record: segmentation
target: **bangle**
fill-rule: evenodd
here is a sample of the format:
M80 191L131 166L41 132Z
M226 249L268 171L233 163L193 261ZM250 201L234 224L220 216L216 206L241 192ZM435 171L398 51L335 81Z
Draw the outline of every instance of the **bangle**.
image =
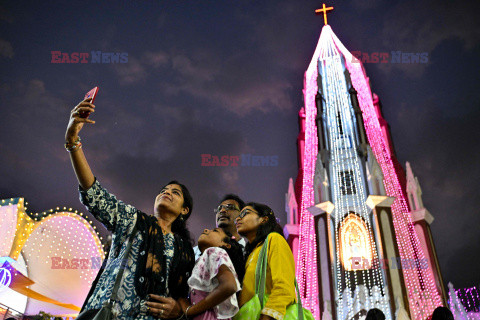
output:
M179 318L175 319L178 320L184 319L185 315L186 314L182 314Z
M64 146L67 151L69 152L73 152L81 148L82 146L80 137L78 136L74 141L73 143L66 142Z
M189 309L195 304L191 304L193 305L188 306L185 311L184 316L185 314L186 319L188 319L188 313Z
M66 150L71 153L78 150L78 149L82 148L82 144L80 142L70 147L66 147Z

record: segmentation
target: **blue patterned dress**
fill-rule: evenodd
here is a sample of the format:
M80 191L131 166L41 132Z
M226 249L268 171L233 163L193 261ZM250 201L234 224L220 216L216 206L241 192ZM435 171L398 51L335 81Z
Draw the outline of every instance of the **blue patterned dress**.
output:
M117 274L126 258L126 268L123 275L123 280L117 293L117 301L114 305L113 312L117 319L147 319L152 320L157 318L140 313L140 308L144 301L137 295L135 287L135 274L137 270L137 257L145 255L145 251L139 252L140 245L144 238L141 232L137 232L128 257L124 257L129 236L136 222L137 216L140 212L136 208L121 201L111 194L96 181L88 190L79 189L81 201L94 216L98 220L109 230L112 231L112 243L108 260L106 266L84 308L85 310L101 308L104 301L110 298ZM164 253L167 262L166 273L168 277L174 254L174 235L168 232L164 237L165 248ZM141 277L140 282L146 280Z

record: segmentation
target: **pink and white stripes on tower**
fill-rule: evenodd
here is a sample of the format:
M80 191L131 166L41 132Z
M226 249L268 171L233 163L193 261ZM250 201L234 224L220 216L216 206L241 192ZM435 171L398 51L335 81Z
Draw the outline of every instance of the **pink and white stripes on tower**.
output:
M319 295L319 278L317 262L317 243L314 218L308 209L316 205L314 194L314 182L318 151L318 129L316 124L317 110L315 99L320 86L317 82L319 71L319 61L326 61L323 57L333 50L339 52L344 58L345 66L349 71L352 85L358 93L358 102L363 116L364 126L368 141L376 160L381 168L386 195L395 198L391 207L394 231L399 253L401 259L412 259L418 261L426 258L414 228L404 192L390 150L388 141L382 131L372 99L372 93L366 76L361 63L346 49L333 32L329 25L324 25L317 46L304 78L305 128L305 141L302 166L303 172L303 177L299 210L300 217L299 236L300 241L297 256L297 278L301 293L304 299L304 306L311 310L316 319L321 319ZM431 268L402 268L408 299L411 319L425 319L431 315L436 306L442 305L442 298L436 287L433 273Z

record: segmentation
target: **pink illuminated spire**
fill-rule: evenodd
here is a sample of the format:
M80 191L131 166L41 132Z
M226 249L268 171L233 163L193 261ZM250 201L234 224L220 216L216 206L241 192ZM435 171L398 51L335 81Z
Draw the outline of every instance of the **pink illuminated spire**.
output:
M387 195L395 198L392 208L394 227L401 259L424 259L425 255L412 222L402 185L401 180L395 167L396 160L390 151L390 144L382 130L378 115L374 105L368 79L362 65L343 45L326 22L326 9L324 4L323 9L317 9L324 13L325 23L313 56L304 77L305 129L305 141L302 160L303 178L300 203L300 241L297 262L297 277L301 293L305 300L305 306L313 312L315 319L321 319L319 307L318 294L317 252L315 231L313 218L308 209L315 205L314 192L314 176L318 150L317 129L315 121L317 114L315 99L319 86L317 82L318 72L318 61L341 54L344 58L346 66L350 74L352 84L358 94L358 101L363 114L364 124L368 140L377 161L381 167L384 177L384 184ZM432 313L436 306L442 305L442 299L436 288L434 277L431 268L408 268L403 270L412 319L425 319Z

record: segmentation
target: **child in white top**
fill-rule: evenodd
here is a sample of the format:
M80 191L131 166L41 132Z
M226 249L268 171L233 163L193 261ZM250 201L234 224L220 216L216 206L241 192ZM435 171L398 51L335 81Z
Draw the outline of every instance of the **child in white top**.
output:
M198 239L198 246L202 254L196 263L191 276L188 280L188 284L190 288L190 300L191 304L181 303L183 311L187 319L204 320L231 319L239 310L236 293L241 290L241 282L243 278L245 263L244 261L242 248L231 234L221 228L217 228L212 230L205 229Z

